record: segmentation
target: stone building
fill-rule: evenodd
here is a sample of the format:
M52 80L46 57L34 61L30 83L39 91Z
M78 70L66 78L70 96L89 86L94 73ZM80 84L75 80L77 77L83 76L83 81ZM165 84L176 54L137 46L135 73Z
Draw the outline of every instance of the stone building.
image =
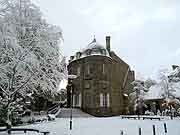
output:
M73 56L71 56L69 61L68 70L69 74L74 74L78 76L77 78L72 81L73 87L73 107L77 107L90 114L96 116L112 116L127 113L128 109L127 110L128 98L128 91L132 89L131 82L134 81L134 71L131 71L130 66L115 54L115 52L111 51L110 38L108 35L106 38L106 47L103 46L96 42L95 38L90 44L88 44L86 48L78 52ZM67 88L68 105L70 105L71 99L70 92L70 88Z

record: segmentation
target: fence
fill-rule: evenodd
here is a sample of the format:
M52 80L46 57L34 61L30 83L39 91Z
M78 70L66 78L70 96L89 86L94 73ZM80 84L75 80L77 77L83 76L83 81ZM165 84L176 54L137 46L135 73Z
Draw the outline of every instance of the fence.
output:
M167 135L168 131L167 129L167 125L165 122L163 125L164 133L164 135ZM152 125L152 135L159 135L157 134L156 133L156 126L154 125ZM142 129L140 126L138 129L138 135L146 135L146 133L143 134ZM124 134L123 130L121 130L120 135L127 135L125 134Z

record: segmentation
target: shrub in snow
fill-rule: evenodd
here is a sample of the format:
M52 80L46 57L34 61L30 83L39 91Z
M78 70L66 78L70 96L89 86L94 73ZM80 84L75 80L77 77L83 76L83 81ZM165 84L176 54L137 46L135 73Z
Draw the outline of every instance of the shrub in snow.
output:
M47 114L49 115L47 116L49 121L51 121L55 120L56 116L55 118L55 115L51 114Z

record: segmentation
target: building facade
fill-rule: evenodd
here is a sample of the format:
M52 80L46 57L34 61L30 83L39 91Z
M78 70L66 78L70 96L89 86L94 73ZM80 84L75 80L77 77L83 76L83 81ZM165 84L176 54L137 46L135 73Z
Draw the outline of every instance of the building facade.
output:
M131 71L130 66L121 59L111 50L110 42L110 38L108 35L106 38L106 47L103 46L96 42L96 38L84 49L76 53L75 56L71 56L68 67L69 74L74 74L78 76L77 78L72 81L73 91L73 107L77 107L90 114L96 116L111 116L123 114L127 113L128 109L127 110L128 102L128 91L132 89L131 82L134 81L134 71ZM67 95L68 104L70 105L71 99L70 87L68 88Z

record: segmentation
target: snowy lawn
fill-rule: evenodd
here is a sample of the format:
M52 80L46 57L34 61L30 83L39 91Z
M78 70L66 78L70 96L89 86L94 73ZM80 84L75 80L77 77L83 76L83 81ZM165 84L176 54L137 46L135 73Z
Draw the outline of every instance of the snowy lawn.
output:
M121 130L125 131L124 132L124 135L138 135L138 128L141 127L142 129L142 135L153 135L152 130L153 123L156 127L156 135L165 135L164 130L163 124L166 122L167 123L168 133L167 135L180 135L180 119L171 120L167 120L169 119L159 121L157 120L135 120L121 119L121 117L113 117L109 118L73 118L73 129L71 135L120 135ZM60 119L56 119L56 121L52 122L47 122L45 123L30 125L24 127L28 128L34 128L39 129L42 131L51 131L50 135L69 135L69 119L65 118L58 118ZM24 134L21 132L17 133L17 131L16 134L14 132L13 135L18 135ZM26 135L33 135L37 134L33 132L31 133L26 133ZM0 133L0 135L5 135L4 133Z

